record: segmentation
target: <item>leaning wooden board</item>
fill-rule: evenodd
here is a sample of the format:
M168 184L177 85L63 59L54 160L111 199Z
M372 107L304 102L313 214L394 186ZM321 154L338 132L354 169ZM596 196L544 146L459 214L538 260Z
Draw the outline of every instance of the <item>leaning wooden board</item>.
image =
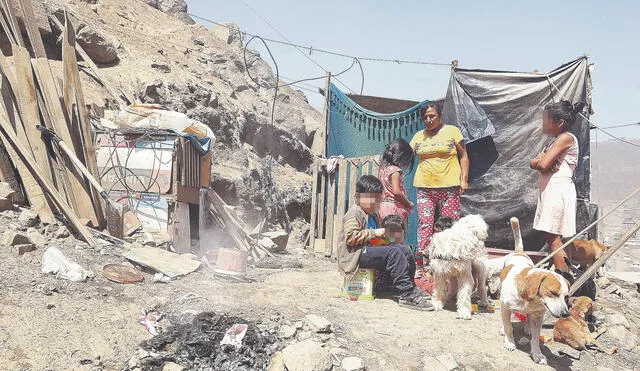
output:
M123 257L142 266L150 268L167 276L173 278L186 275L195 271L200 267L201 262L166 250L150 247L136 248L123 252Z

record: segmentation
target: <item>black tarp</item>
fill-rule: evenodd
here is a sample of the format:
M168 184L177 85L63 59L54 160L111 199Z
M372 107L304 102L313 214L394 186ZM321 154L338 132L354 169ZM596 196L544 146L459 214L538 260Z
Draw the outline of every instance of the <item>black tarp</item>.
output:
M452 71L443 114L443 122L454 124L461 128L465 138L482 138L467 142L471 162L469 191L463 195L462 206L464 214L482 214L491 227L487 246L513 248L513 239L508 219L513 216L520 218L526 250L539 250L544 243L541 233L533 231L532 226L537 200L537 172L529 168L529 160L537 155L551 139L542 133L542 111L546 104L564 99L574 102L585 102L591 108L591 81L588 58L582 57L545 74L456 69ZM576 185L578 201L577 223L578 231L595 218L597 211L596 205L590 205L590 171L589 124L583 117L576 122L573 132L578 139L580 148L579 160L574 179Z

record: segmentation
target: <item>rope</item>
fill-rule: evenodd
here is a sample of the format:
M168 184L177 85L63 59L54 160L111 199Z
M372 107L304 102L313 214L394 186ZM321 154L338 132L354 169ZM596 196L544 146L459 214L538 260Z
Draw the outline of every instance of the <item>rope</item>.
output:
M291 44L291 41L265 18L254 9L245 1L241 0L241 1L248 9L262 20L272 29L282 37L286 41ZM329 71L304 52L294 45L294 47L297 51L314 64L325 72L329 74ZM354 91L347 85L338 79L336 77L336 80L352 92ZM255 35L252 37L259 37L264 40L262 37Z
M569 296L573 295L608 259L630 239L640 228L640 219L636 224L636 225L629 229L625 235L623 236L621 240L617 242L615 246L609 249L590 267L576 280L570 288L569 292Z
M617 140L635 147L639 147L640 149L640 145L631 142L616 136L610 133L594 123L588 118L580 112L578 114L594 127L599 130L611 137ZM565 96L553 82L550 78L548 74L545 75L545 76L547 80L553 87L561 96L563 100L567 100Z
M574 241L581 235L590 229L601 221L607 217L624 204L630 199L640 192L640 186L630 194L607 213L592 223L566 242L559 248L551 253L546 257L535 265L536 268L540 266L549 260L555 255L564 249Z
M407 60L396 58L386 58L364 57L357 56L339 52L331 51L324 49L319 49L312 46L307 46L293 43L289 41L285 42L268 38L264 38L265 41L307 50L310 52L316 52L336 56L347 58L356 58L362 61L366 61L401 64L408 64L425 65L451 67L452 63L447 63L413 60ZM185 13L190 16L197 19L221 26L233 30L230 26L190 13ZM247 32L246 34L250 36L254 36Z

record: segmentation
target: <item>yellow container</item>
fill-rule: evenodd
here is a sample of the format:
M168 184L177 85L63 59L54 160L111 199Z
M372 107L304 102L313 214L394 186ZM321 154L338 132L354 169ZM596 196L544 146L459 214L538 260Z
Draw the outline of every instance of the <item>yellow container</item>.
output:
M373 291L374 285L375 269L360 269L349 279L344 278L342 292L342 296L346 297L350 296L354 296L359 299L370 300L374 299Z

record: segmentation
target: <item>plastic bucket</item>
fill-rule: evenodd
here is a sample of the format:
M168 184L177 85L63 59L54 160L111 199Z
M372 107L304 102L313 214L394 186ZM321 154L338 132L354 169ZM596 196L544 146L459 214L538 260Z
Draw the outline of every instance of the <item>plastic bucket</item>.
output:
M205 253L207 260L211 266L215 266L215 265L217 262L219 251L219 250L217 247L216 249L212 249L210 250Z
M220 248L217 255L216 266L214 271L216 274L220 274L234 276L243 276L246 274L246 270L248 257L248 253L246 252L233 249Z

